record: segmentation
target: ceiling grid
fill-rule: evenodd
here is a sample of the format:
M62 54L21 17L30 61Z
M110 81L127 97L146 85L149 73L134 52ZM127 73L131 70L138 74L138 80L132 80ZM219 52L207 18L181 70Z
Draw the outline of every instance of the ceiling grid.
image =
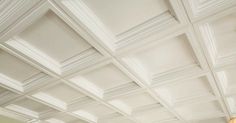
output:
M0 114L27 123L149 123L225 123L232 117L236 117L236 87L234 74L236 73L236 45L235 41L236 31L236 0L121 0L4 0L0 0Z

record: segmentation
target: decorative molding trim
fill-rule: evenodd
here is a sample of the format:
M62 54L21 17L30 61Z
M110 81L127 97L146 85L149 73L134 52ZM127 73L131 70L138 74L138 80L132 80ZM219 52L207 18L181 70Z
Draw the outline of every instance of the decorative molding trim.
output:
M14 104L11 104L5 107L6 108L13 111L24 114L25 115L30 116L34 118L39 118L39 113L28 109Z
M236 2L233 0L213 0L203 1L203 2L200 0L183 0L183 2L188 11L187 11L190 18L190 20L194 22L199 20L210 15L212 15L227 8L229 8L236 4Z
M10 1L6 0L2 0L0 3L1 3L0 8L0 33L1 35L9 29L9 27L10 27L15 24L15 23L20 17L21 19L23 15L29 11L30 11L38 4L43 2L39 0L30 1L26 0L14 1L16 0Z
M42 84L42 82L49 80L50 78L49 76L41 72L31 77L26 79L23 84L20 82L11 78L10 78L7 76L3 74L0 74L0 84L1 84L8 87L20 92L27 92L33 89L34 89L35 86Z
M63 13L62 12L57 6L48 1L39 6L37 6L39 7L27 15L28 16L18 23L7 32L3 34L0 38L0 40L4 41L4 45L9 48L13 50L15 50L28 57L31 61L36 62L37 62L41 65L49 69L57 74L62 75L68 74L76 70L82 69L105 59L105 57L108 57L108 53L99 46L92 41L91 42L92 37L88 37L89 35L84 32L81 32L82 31L78 25L75 25L75 22L72 21L71 18L67 17L67 15ZM79 31L86 37L85 40L89 43L92 47L70 59L66 60L62 63L59 63L45 55L45 54L33 48L25 41L16 36L16 35L38 19L46 13L47 11L51 11L56 14L60 18L74 30L78 33L79 33ZM89 41L86 40L87 39L89 39Z
M64 102L54 97L42 92L38 92L40 93L37 93L33 95L32 96L41 100L47 103L49 103L62 109L65 110L67 109L67 104Z
M165 83L165 82L179 79L189 77L207 72L208 68L208 67L201 51L200 53L199 47L200 47L198 43L195 39L195 37L192 33L192 29L186 28L188 29L183 29L173 34L168 36L167 38L159 39L154 35L150 36L151 37L147 40L144 41L150 42L150 45L145 45L134 47L125 51L120 53L118 57L121 62L126 64L127 68L132 70L132 73L138 74L136 75L139 76L141 80L146 82L149 86L152 85ZM138 63L136 61L129 53L133 53L155 46L153 45L158 45L158 43L163 42L170 39L181 35L185 35L192 50L194 56L195 62L191 64L185 65L181 67L174 68L164 72L160 73L152 73L148 72L145 68ZM187 31L187 30L191 32L187 32ZM137 50L132 50L135 49Z
M182 5L180 0L174 1L168 1L170 7L176 8L175 10L179 12L173 12L173 8L169 8L169 11L167 11L158 16L155 17L125 32L118 35L115 35L110 31L106 27L100 20L85 4L82 0L68 0L70 1L61 0L60 2L54 1L56 2L61 6L62 6L66 7L65 11L73 16L73 14L76 18L75 19L82 23L88 30L91 34L95 36L100 40L102 44L109 48L110 50L115 51L127 46L135 42L137 43L137 40L154 32L161 32L166 28L175 26L179 27L186 23L186 16L181 15L179 14L175 14L184 10L179 6L183 6Z
M214 30L212 30L212 27L211 22L218 19L228 15L234 12L236 9L235 7L233 7L231 8L226 10L211 17L212 18L201 20L203 21L198 22L195 24L194 25L195 30L200 38L199 40L203 40L201 42L201 44L203 47L208 56L207 55L209 61L211 61L210 63L211 67L213 67L217 69L221 67L223 67L230 64L236 63L236 52L233 52L229 54L223 56L219 55L216 44L215 33L214 35Z
M21 115L18 114L7 109L1 108L0 109L0 114L4 116L19 120L20 121L24 122L28 122L30 119Z
M60 74L73 68L76 67L80 66L82 63L82 66L88 62L94 61L94 59L100 59L102 56L96 49L92 48L90 48L82 52L71 58L66 60L61 63L59 63L56 61L52 59L45 54L40 51L39 51L31 46L25 41L17 37L17 38L15 37L14 39L6 42L6 44L12 48L17 50L23 54L27 56L35 61L39 62L39 63L55 72L55 73Z

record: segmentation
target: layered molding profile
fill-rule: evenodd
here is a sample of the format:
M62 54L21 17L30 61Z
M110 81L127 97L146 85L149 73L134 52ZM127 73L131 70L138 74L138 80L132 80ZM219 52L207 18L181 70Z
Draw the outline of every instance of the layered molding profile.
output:
M101 63L95 65L83 71L74 74L69 76L68 79L73 85L78 86L85 89L86 90L99 97L104 99L112 97L120 94L129 92L130 91L134 91L140 88L136 83L127 76L118 68L119 64L112 60L108 60L108 61ZM107 75L110 74L109 79Z
M236 4L236 0L124 0L23 0L1 0L0 6L0 114L26 123L149 123L225 123L231 117L236 117L236 86L235 81L236 65L235 52Z
M217 14L205 20L199 22L195 24L195 27L202 41L202 45L204 46L205 50L208 54L212 64L215 67L221 67L221 66L234 63L236 60L235 53L234 49L235 43L233 43L233 37L230 35L234 35L235 31L234 29L235 21L235 12L236 8L234 7L232 8ZM223 29L222 30L222 26L227 26L227 28ZM225 46L222 46L222 42L225 42ZM227 31L228 35L224 33Z
M197 21L203 18L216 13L223 10L227 8L235 5L236 3L234 0L183 0L183 2L186 7L188 13L191 20L192 21Z
M36 9L25 18L19 23L1 37L1 40L5 41L4 45L12 49L17 51L26 56L30 59L37 62L42 65L54 72L60 75L65 73L74 68L81 69L87 66L102 60L108 55L103 51L98 51L98 45L96 45L96 49L87 42L88 41L76 33L83 33L81 29L77 26L64 14L55 6L49 2L45 2ZM36 42L47 38L48 34L39 30L44 31L43 29L47 29L49 25L51 28L51 32L54 33L51 37L51 41L55 41L59 40L62 43L68 43L66 49L60 49L63 50L72 50L71 52L76 49L75 45L81 45L87 47L87 48L78 52L72 53L75 55L69 54L64 55L73 55L68 58L58 60L56 52L60 50L55 48L56 44L45 46L48 44L41 44L40 43L41 47L37 47L38 44ZM45 47L51 47L53 51L44 51ZM59 36L63 34L68 37L62 37L62 39L52 36ZM90 40L89 43L91 43L91 37L85 34L86 38ZM71 40L72 45L74 49L70 49L69 44ZM65 28L65 31L61 29L60 30L61 26ZM29 32L28 30L30 29L35 31ZM36 34L41 33L41 37ZM49 52L49 55L45 53ZM58 47L61 48L60 44ZM74 37L69 37L70 35ZM78 40L78 42L75 41Z
M28 98L22 97L19 98L10 103L4 104L6 109L16 112L21 115L29 119L36 118L42 118L48 115L49 114L55 113L57 111L53 109L49 107L48 107L45 105L35 101Z
M207 70L206 62L204 59L204 57L199 49L199 46L195 39L191 29L184 30L178 31L168 36L161 40L154 34L150 36L145 41L150 43L144 47L141 44L140 46L131 48L120 53L118 56L121 61L126 64L128 68L132 70L132 72L137 74L144 81L149 85L160 84L170 80L179 79L189 76L195 75L203 72ZM179 59L175 57L178 55ZM170 44L170 46L167 50L167 48Z
M100 17L94 14L98 11L96 7L100 6L90 5L88 4L93 2L79 0L60 0L60 2L56 1L63 8L67 11L71 11L68 13L81 23L83 23L89 30L94 35L98 38L98 40L111 50L114 51L135 43L139 39L148 35L154 32L159 33L163 33L167 27L180 27L186 24L186 16L180 13L184 11L180 0L173 1L169 0L165 1L161 0L157 3L149 0L145 2L136 3L142 5L139 5L149 9L153 9L150 7L147 6L155 6L162 10L152 10L155 12L157 11L157 15L152 15L152 17L146 17L150 19L144 21L138 20L137 24L132 27L124 29L126 30L115 34L112 28L108 28L106 24L112 20L103 20L105 19L109 19L109 16L113 16L115 18L122 15L115 13L110 15L106 14L106 13ZM122 2L119 7L124 7L126 3ZM131 16L124 12L124 16ZM110 10L105 5L104 9ZM119 19L113 21L118 21L116 24L119 24ZM127 6L129 9L132 8L132 3L130 7ZM138 19L142 19L144 17L137 17ZM110 4L116 4L111 1ZM134 15L137 13L131 13L130 14ZM124 19L127 17L119 18L120 19ZM95 7L90 9L90 6ZM133 6L134 9L138 6ZM123 25L119 25L117 28L120 26L125 26ZM100 3L105 2L104 0ZM138 2L137 0L133 2ZM161 13L158 12L161 11Z
M24 92L28 92L33 89L37 86L41 85L47 81L48 81L52 78L50 76L38 70L32 66L27 64L27 63L21 61L21 60L14 56L5 52L5 51L0 50L0 58L2 59L0 63L1 63L0 83L1 85L23 93ZM6 66L8 64L12 64L12 67L14 67L16 73L13 72L9 70ZM18 76L23 75L24 78ZM18 74L17 73L17 72L22 72Z
M74 104L83 104L91 100L91 99L77 90L63 83L59 82L60 83L53 84L42 89L35 91L37 92L32 92L32 96L45 102L53 105L63 110L67 110L72 109ZM61 92L63 91L64 93Z

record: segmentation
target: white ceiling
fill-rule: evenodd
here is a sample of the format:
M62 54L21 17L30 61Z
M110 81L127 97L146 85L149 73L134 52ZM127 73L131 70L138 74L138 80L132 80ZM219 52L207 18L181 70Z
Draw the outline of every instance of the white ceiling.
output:
M236 116L236 5L236 0L0 0L0 115L30 123L226 123L229 118Z

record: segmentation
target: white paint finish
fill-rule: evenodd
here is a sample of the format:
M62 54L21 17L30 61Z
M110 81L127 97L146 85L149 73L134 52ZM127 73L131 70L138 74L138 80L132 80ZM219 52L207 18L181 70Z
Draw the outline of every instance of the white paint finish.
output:
M2 74L21 83L23 84L26 80L30 78L39 73L40 73L40 71L36 69L30 65L29 65L25 63L19 59L1 50L0 51L0 68L1 74ZM9 67L13 68L15 69L9 69Z
M211 23L212 28L215 38L215 43L219 57L223 57L235 54L236 50L235 49L236 44L235 40L236 36L236 14L234 13L231 14L226 16L212 22Z
M230 110L232 114L236 114L236 95L233 95L227 98L227 102L229 106Z
M236 62L234 37L235 19L235 0L153 0L125 1L103 0L99 1L85 0L48 0L26 1L21 0L17 1L3 1L0 5L0 31L0 72L0 113L26 122L34 123L39 122L46 123L50 122L75 123L79 122L100 123L160 123L209 123L226 123L230 116L236 116L235 103L235 66ZM55 80L49 82L47 78ZM58 83L54 83L56 79Z
M139 113L135 114L134 113L134 117L143 123L150 122L162 122L174 119L176 118L170 113L164 109L158 108L151 108L153 109L148 109Z
M157 101L147 93L145 91L144 93L132 94L122 96L109 101L109 103L110 103L118 108L119 108L125 111L130 114L135 110L142 107L150 105L157 103Z
M196 121L193 123L225 123L226 121L226 119L224 118L213 118L205 120Z
M207 76L202 76L196 78L179 81L171 83L155 88L156 92L164 99L172 105L174 105L177 103L185 102L190 100L194 100L196 101L201 99L203 100L216 96L213 94L213 90L212 90L208 80L206 77Z
M79 102L87 99L87 96L82 93L81 92L66 84L61 82L60 82L56 84L53 84L36 92L33 93L32 96L42 101L50 104L57 107L58 108L63 110L67 110L70 108L74 108L70 106L74 104L75 103L79 103Z
M139 88L137 84L136 84L126 75L114 64L110 62L103 64L98 64L98 67L96 66L91 67L87 70L76 73L73 75L69 77L68 76L69 81L77 86L81 87L90 92L93 94L97 95L98 97L103 98L107 97L108 95L113 96L115 96L117 92L115 91L120 91L117 93L122 93L130 90L133 89ZM126 88L130 86L133 88Z
M90 120L94 122L98 122L99 118L101 118L105 116L110 114L115 113L114 111L107 107L103 105L99 104L94 104L96 105L90 105L82 107L81 108L74 111L73 113L86 119Z
M73 102L72 101L85 96L85 95L73 88L65 84L61 83L59 84L58 84L54 86L47 88L41 91L39 91L47 94L56 98L66 102L67 103Z
M45 105L30 99L26 98L22 98L15 101L16 102L9 103L9 104L5 106L5 108L16 112L24 115L27 115L34 118L39 118L45 114L45 113L54 112L55 112L55 110Z
M47 107L44 106L46 105L43 105L35 101L25 98L23 99L18 101L14 103L16 105L27 108L27 109L32 110L36 112L40 112L39 113L49 110L49 108Z
M197 21L204 18L204 17L208 17L218 12L222 11L227 8L229 8L235 5L236 2L233 0L183 0L183 4L184 3L188 13L191 21Z
M235 17L235 8L233 7L230 9L228 9L220 13L215 14L215 15L201 21L195 24L195 29L199 37L204 49L208 56L207 59L211 60L210 65L215 67L219 67L230 64L234 64L235 59L236 59L235 55L235 51L233 47L235 46L235 44L232 38L234 38L235 29L235 21L234 23Z
M187 105L179 107L176 108L177 112L186 119L189 120L199 120L206 119L214 117L220 117L224 115L219 103L216 101L213 101L209 102L199 103Z
M106 119L105 119L100 122L109 123L134 123L134 122L128 119L127 118L120 115L118 116L113 117Z
M54 13L51 11L49 11L42 17L35 22L29 27L25 30L19 34L19 37L26 41L31 47L28 47L33 49L35 48L46 55L47 55L57 62L62 63L67 60L90 48L92 47L79 35L72 29L61 19Z
M14 99L19 96L19 95L15 93L1 87L0 88L0 105L2 105Z
M236 94L235 88L236 90L236 85L235 81L236 79L235 75L236 71L236 67L229 67L227 68L226 68L221 71L217 72L217 75L223 88L225 94Z
M131 82L133 81L130 79L118 69L118 68L111 64L109 64L103 67L99 68L98 68L92 71L81 75L84 78L90 82L95 84L97 86L103 90L105 90L113 88L117 86Z
M21 122L26 122L30 120L30 119L23 116L18 115L15 113L9 110L2 108L0 108L0 114L3 116L11 118Z
M162 73L167 71L173 69L185 66L185 65L194 64L195 62L193 54L191 47L187 41L186 37L184 36L179 36L179 37L172 39L168 41L164 41L150 48L135 53L134 58L147 68L151 73Z
M45 120L46 121L49 123L56 123L54 122L61 123L65 123L69 122L70 123L74 123L79 122L78 118L75 117L67 114L65 113L60 113L58 114L57 114L53 116L52 117Z
M149 84L158 84L167 79L171 79L185 75L191 74L191 71L196 71L194 72L201 70L201 68L191 45L190 44L189 37L181 32L178 32L173 35L169 36L166 38L162 40L161 39L157 40L154 34L149 38L145 41L150 41L150 44L144 47L140 46L131 51L127 51L123 53L122 52L121 60L124 61L133 72L137 74ZM173 78L168 78L167 75L173 76ZM188 71L190 72L185 72Z
M129 30L130 29L143 23L153 18L162 14L167 11L168 11L168 2L164 0L137 0L139 1L133 0L129 1L123 0L118 1L112 0L104 0L100 1L88 0L83 0L94 13L115 35L118 35Z

